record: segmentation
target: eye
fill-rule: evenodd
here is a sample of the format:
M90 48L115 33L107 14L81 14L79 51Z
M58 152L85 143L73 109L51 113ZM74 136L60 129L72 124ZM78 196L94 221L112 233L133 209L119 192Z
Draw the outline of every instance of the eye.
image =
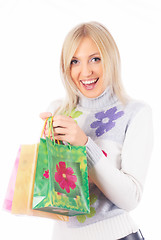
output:
M78 60L75 60L75 59L71 61L71 65L76 65L78 62Z
M99 57L95 57L90 60L93 62L99 62L101 59Z

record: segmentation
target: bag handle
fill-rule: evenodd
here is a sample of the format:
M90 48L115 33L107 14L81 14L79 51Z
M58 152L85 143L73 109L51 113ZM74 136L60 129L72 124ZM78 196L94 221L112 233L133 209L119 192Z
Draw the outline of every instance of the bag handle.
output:
M50 135L52 131L52 135L54 144L55 146L55 141L53 129L53 120L54 116L50 117L48 119L48 130L49 128L48 138L50 138ZM70 150L71 150L71 144L69 143L67 143ZM59 140L55 140L57 141L57 144L61 144Z
M42 139L47 123L48 125L48 130L49 128L48 134L48 138L50 138L50 135L52 131L52 135L54 143L55 144L54 134L53 131L52 124L53 120L53 116L51 117L50 117L45 120L43 128L41 133L41 137ZM60 144L60 142L58 139L58 144Z
M50 117L49 117L47 121L49 122L47 122L48 124L48 137L49 139L52 132L52 136L54 144L55 146L55 141L53 129L52 125L53 121L53 118L54 116ZM58 144L60 144L60 142L58 139Z
M44 123L44 124L41 134L41 139L43 136L44 132L48 119L49 118L47 118Z
M52 136L54 144L54 146L57 141L57 144L61 144L59 140L57 140L55 141L53 129L52 125L54 116L47 118L45 121L41 136L42 139L42 135L43 136L46 125L47 123L48 125L48 131L49 129L48 134L48 138L50 138L50 134L52 133ZM69 142L68 145L71 151L71 145Z

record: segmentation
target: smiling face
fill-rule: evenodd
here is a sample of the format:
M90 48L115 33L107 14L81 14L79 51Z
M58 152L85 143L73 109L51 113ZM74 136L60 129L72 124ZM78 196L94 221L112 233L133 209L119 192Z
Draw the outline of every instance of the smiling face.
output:
M92 39L88 37L84 37L78 47L71 61L71 65L70 72L72 80L83 95L89 98L94 98L99 96L105 89L106 88L104 83L103 76L103 66L100 53L98 48L95 43Z

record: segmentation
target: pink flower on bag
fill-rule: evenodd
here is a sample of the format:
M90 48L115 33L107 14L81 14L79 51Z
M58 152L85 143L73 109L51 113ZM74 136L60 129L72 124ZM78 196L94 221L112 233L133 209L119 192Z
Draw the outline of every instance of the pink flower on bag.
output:
M59 167L56 163L56 166L57 172L55 172L55 178L56 182L58 182L61 188L66 190L67 193L70 193L70 188L73 189L77 188L76 187L75 181L76 182L77 182L77 178L74 174L73 176L74 172L73 169L70 167L66 168L66 163L64 162L59 162Z
M45 173L43 175L44 177L48 179L49 177L49 170L45 171Z

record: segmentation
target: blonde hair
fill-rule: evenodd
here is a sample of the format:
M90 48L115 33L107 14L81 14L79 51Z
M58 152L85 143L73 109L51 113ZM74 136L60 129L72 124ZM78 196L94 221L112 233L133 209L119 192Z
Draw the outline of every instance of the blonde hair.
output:
M97 22L91 22L87 23L83 23L78 25L70 31L66 37L62 48L60 66L61 77L67 93L67 97L62 105L58 111L59 113L65 111L69 114L73 108L76 107L78 100L79 96L79 92L71 78L70 73L71 61L75 52L79 45L81 41L84 37L89 37L94 41L98 48L100 52L101 56L101 60L103 64L104 80L105 84L112 86L113 91L121 102L125 104L127 100L127 96L122 85L121 78L120 55L116 44L112 36L108 30L101 24Z

